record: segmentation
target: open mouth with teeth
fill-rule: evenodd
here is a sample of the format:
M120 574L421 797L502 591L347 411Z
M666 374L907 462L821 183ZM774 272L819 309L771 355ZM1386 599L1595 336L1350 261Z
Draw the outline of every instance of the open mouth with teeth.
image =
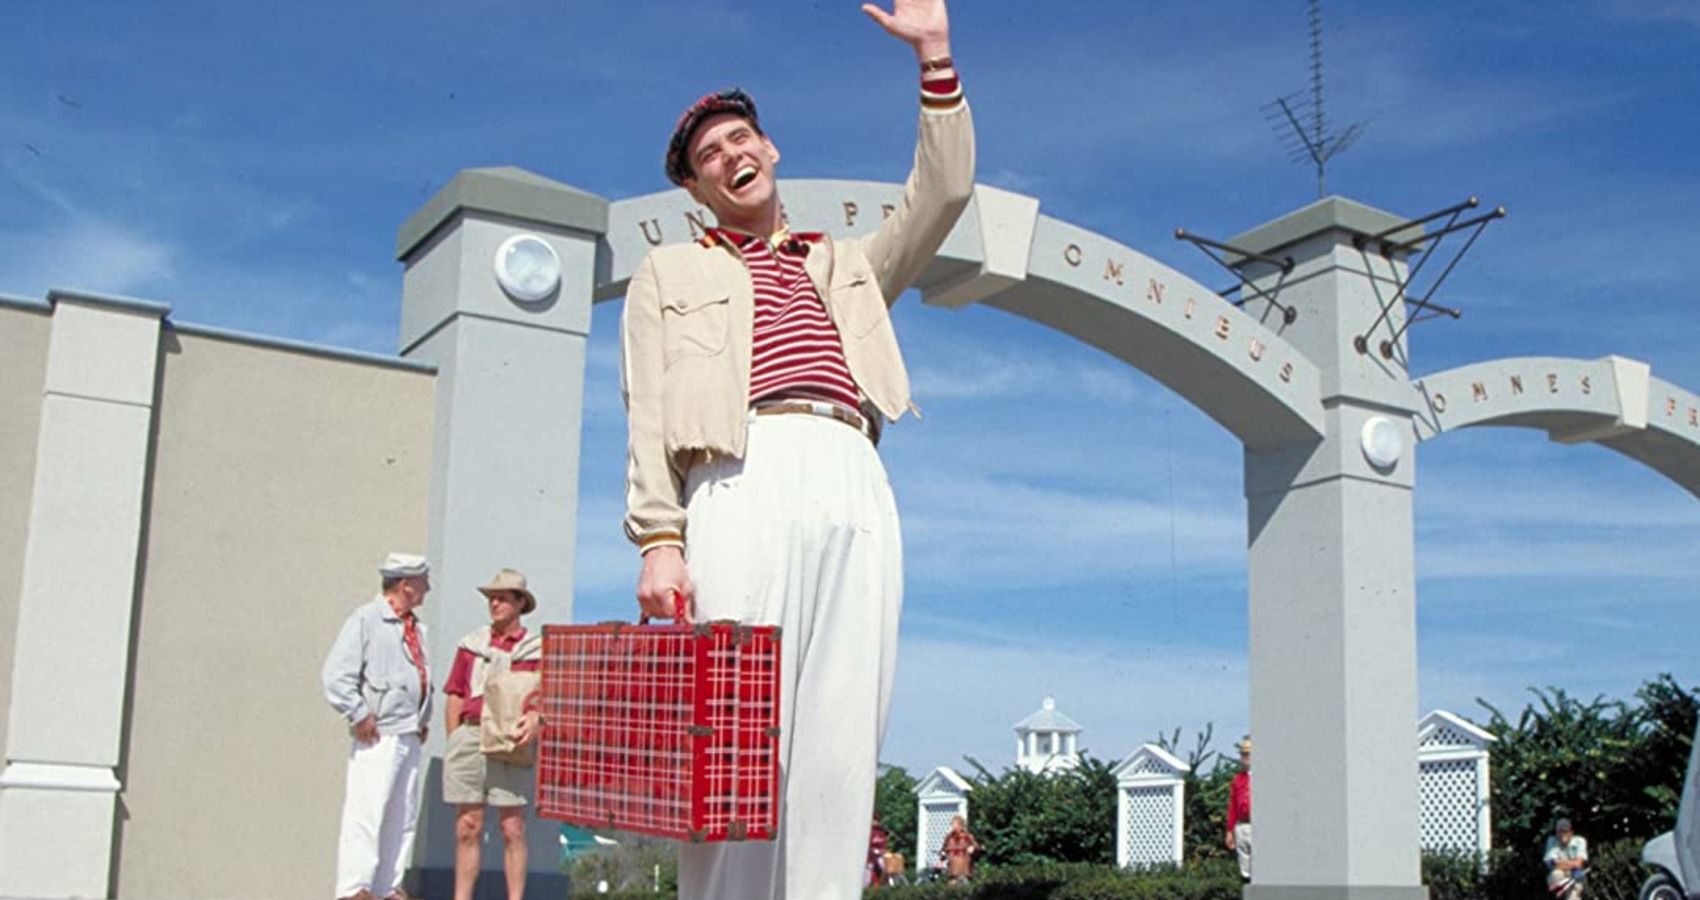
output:
M746 165L737 170L732 180L731 185L734 190L740 190L752 182L756 178L758 173L756 168L752 165Z

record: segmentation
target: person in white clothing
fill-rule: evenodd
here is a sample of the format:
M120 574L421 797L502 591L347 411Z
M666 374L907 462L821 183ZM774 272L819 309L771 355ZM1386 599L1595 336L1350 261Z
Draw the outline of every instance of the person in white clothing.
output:
M678 119L665 157L667 177L713 213L716 223L698 242L655 247L633 273L622 318L622 383L629 425L626 532L642 555L636 594L644 614L781 626L781 809L776 840L685 845L680 849L680 900L854 900L860 896L877 761L891 691L903 586L901 542L896 505L875 445L884 423L914 409L888 309L925 271L972 196L974 163L973 124L952 57L945 0L892 0L891 12L869 2L861 10L912 50L919 65L919 118L913 166L901 201L867 215L878 231L845 239L789 229L780 204L775 167L781 158L747 94L734 88L702 96Z
M1547 886L1550 893L1558 900L1581 900L1588 861L1587 843L1584 838L1575 834L1569 818L1560 818L1555 823L1553 835L1548 838L1542 860L1548 870Z
M424 626L414 615L430 588L428 562L421 556L392 552L380 568L381 593L347 617L322 668L322 682L327 702L348 722L351 736L339 842L335 896L351 900L406 900L400 884L411 856L420 802L420 769L432 699Z

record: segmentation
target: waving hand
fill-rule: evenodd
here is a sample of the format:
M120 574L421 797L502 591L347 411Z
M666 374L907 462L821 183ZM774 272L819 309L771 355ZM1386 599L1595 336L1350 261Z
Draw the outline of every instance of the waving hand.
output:
M861 9L887 32L913 47L921 60L949 56L949 28L945 0L892 0L892 11L887 12L875 3L864 3Z

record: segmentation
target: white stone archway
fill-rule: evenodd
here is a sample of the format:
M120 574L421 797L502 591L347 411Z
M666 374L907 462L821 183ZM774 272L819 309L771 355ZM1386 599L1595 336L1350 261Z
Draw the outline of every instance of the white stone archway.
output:
M1414 447L1400 447L1388 465L1376 466L1359 447L1366 429L1427 438L1470 424L1531 424L1619 449L1695 490L1700 429L1689 429L1695 396L1647 376L1645 416L1621 402L1608 411L1591 396L1568 407L1521 409L1510 399L1473 410L1459 398L1503 372L1508 360L1413 381L1399 361L1408 359L1403 308L1381 309L1406 276L1404 259L1367 255L1354 242L1388 231L1417 232L1401 218L1340 198L1324 199L1229 240L1250 253L1287 259L1286 272L1247 256L1235 264L1255 291L1242 310L1173 269L1106 237L1041 214L1038 200L980 185L967 212L917 285L924 302L949 307L979 302L1058 330L1129 363L1192 402L1244 444L1247 501L1251 721L1259 748L1257 877L1248 895L1267 900L1306 897L1420 898L1416 763L1410 723L1416 715L1415 589L1412 508ZM433 480L431 549L444 591L468 590L478 576L460 561L489 555L488 539L469 524L520 501L511 484L553 484L549 536L570 549L576 522L576 464L590 304L620 297L635 266L652 245L698 237L708 218L681 190L611 202L515 168L464 171L401 228L396 255L405 262L403 354L436 365L439 374L438 461ZM902 190L894 184L806 179L782 183L789 217L800 226L843 236L871 231ZM563 282L555 297L528 307L506 301L490 275L491 255L501 240L522 230L543 236L563 259ZM511 421L534 422L567 459L538 460L536 473L485 473L469 434L494 409ZM489 365L497 345L526 348L519 358L552 388L529 399L507 390L513 376ZM1356 338L1374 322L1394 336L1391 357L1356 351ZM437 636L465 631L464 612L438 611ZM1289 319L1257 296L1279 283ZM570 583L573 563L568 551L546 577ZM1599 385L1600 364L1571 361Z
M1622 454L1666 476L1696 497L1700 497L1700 396L1652 375L1647 363L1615 356L1594 360L1553 357L1519 357L1480 362L1426 376L1415 384L1425 411L1415 419L1419 439L1427 441L1461 428L1491 426L1544 429L1554 441L1569 444L1592 441Z

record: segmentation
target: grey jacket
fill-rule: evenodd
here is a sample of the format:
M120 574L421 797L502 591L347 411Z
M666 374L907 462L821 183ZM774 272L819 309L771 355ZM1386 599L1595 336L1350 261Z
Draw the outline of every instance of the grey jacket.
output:
M420 677L405 648L404 623L381 594L359 607L346 619L322 668L324 694L330 705L352 725L374 714L380 735L399 735L419 732L431 715L432 691L421 691ZM421 622L418 627L422 649L426 654L427 686L429 682L428 642L425 625Z
M658 538L681 541L687 528L681 487L695 453L743 457L751 364L753 286L738 255L712 241L657 247L639 265L628 286L622 321L622 385L629 421L626 534L642 546ZM869 401L891 420L912 409L908 380L887 309L925 269L967 205L973 188L975 157L972 118L966 103L948 112L922 111L914 162L901 202L874 235L838 241L821 236L805 258L805 267L839 333L848 368Z

